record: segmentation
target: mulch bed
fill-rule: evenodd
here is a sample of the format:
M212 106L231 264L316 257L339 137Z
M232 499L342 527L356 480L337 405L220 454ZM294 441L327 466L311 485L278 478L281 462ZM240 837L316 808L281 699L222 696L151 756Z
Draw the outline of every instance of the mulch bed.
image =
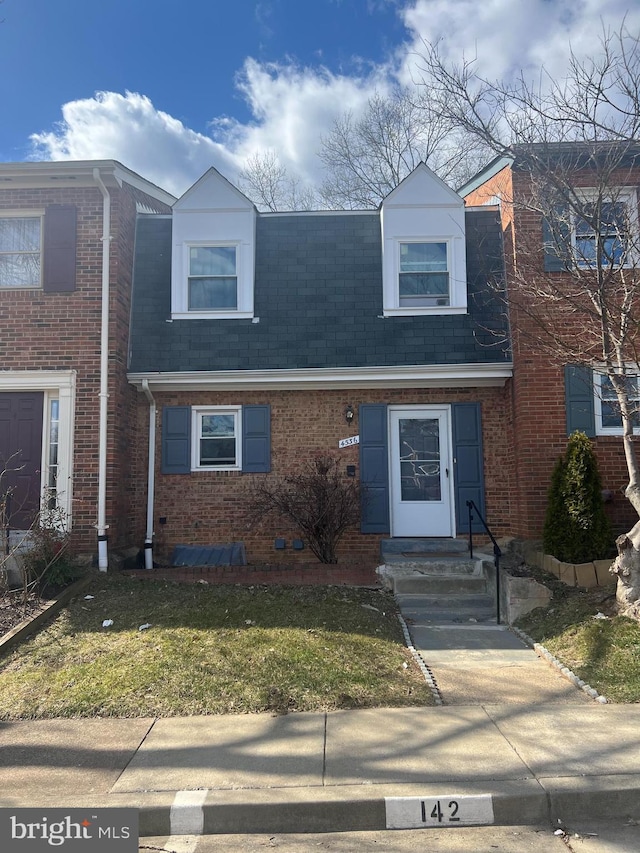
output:
M24 621L40 612L43 608L43 599L34 593L30 593L25 602L22 589L13 591L6 591L0 595L0 637Z

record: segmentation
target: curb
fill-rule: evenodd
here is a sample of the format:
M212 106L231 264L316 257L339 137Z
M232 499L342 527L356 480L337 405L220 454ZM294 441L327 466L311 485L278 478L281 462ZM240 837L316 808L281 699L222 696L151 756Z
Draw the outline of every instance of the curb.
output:
M442 829L486 825L500 826L563 825L583 819L610 819L612 814L637 821L640 817L640 776L609 776L565 779L516 779L492 782L489 791L484 783L464 782L369 786L359 785L329 788L300 788L188 790L173 792L142 792L134 794L108 794L98 805L87 796L63 798L44 797L46 801L30 802L28 807L83 808L137 808L140 837L299 833L302 826L305 833L380 831L389 829L432 828ZM443 819L439 822L428 820L433 804L439 802L444 806L457 799L462 815L466 805L482 799L488 806L485 816L454 822ZM407 813L413 808L414 818L409 815L401 826L393 815L399 799ZM11 808L20 808L22 804L12 801Z

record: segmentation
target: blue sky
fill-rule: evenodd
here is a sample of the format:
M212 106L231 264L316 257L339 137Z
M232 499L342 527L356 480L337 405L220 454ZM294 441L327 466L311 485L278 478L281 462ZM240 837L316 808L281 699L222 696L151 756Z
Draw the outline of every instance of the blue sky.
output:
M0 160L114 158L173 192L180 193L212 164L231 177L255 153L272 149L301 180L314 182L319 176L318 140L344 108L358 114L372 93L415 78L422 39L442 39L443 51L453 58L476 52L486 74L507 78L521 67L534 75L543 64L556 77L564 72L568 43L586 56L595 51L603 23L617 29L626 11L630 31L640 32L640 4L626 0L457 0L161 0L60 0L5 0L0 6Z

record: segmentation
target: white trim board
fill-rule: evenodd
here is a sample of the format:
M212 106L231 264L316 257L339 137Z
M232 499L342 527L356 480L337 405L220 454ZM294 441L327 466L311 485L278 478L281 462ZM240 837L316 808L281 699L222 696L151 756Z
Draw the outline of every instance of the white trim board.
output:
M371 388L402 387L425 388L468 387L502 387L513 374L513 366L510 361L496 364L421 365L386 367L338 368L323 368L279 370L212 371L172 372L161 373L151 372L128 373L129 382L142 391L143 380L147 381L153 390L203 390L282 389L303 390L309 388Z

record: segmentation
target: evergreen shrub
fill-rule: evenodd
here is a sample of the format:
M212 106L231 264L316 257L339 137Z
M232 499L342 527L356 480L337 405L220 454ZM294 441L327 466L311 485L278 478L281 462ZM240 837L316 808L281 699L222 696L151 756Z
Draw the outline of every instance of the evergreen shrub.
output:
M562 561L576 564L609 557L613 548L613 539L610 523L606 514L602 497L602 484L591 442L584 432L576 431L569 438L564 458L558 460L552 475L543 534L543 546L545 551Z

